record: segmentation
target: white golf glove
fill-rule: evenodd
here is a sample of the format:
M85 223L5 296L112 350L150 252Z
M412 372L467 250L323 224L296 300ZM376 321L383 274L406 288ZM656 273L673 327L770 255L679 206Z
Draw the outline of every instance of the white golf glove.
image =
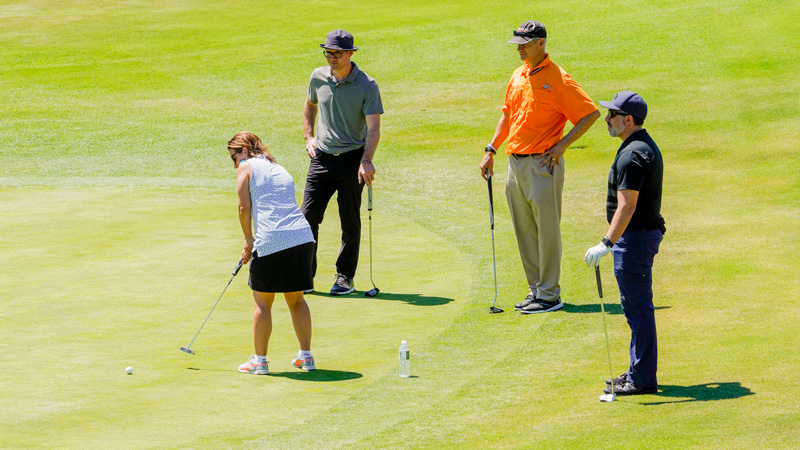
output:
M595 246L588 249L584 256L584 260L588 266L598 266L601 258L609 253L613 250L605 245L602 241L601 243Z

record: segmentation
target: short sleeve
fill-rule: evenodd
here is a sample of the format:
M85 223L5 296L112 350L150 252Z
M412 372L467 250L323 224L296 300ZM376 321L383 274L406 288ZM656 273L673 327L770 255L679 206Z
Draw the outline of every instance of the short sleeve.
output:
M626 151L620 154L617 164L617 190L626 190L641 191L648 168L648 163L642 154L634 151Z
M383 114L384 110L383 109L381 97L377 82L372 80L366 85L363 108L363 112L365 116L376 114Z
M315 80L315 73L312 73L309 81L308 96L308 101L313 104L318 104L317 92L317 88Z
M569 74L562 73L563 82L559 94L559 109L566 118L574 125L584 117L592 113L598 109L592 100L572 78Z

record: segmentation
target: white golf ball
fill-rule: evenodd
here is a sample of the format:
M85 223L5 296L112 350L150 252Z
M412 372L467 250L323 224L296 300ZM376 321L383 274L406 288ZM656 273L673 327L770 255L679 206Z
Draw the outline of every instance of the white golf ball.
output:
M133 368L131 367L127 367L125 370L126 374L132 374L133 370Z

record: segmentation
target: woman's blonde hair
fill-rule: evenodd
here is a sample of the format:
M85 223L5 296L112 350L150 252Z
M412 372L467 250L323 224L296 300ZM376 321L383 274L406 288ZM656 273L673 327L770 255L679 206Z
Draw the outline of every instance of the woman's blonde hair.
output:
M276 160L269 152L258 136L252 133L245 131L243 131L238 133L228 141L227 148L230 150L244 150L247 154L247 159L263 153L266 159L274 163Z

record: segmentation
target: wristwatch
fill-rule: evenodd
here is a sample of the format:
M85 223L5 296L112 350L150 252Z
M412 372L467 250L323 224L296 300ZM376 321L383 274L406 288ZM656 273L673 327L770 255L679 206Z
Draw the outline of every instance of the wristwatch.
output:
M615 245L606 237L604 237L601 242L602 242L606 247L611 248Z
M486 146L485 151L486 152L491 152L494 156L496 153L496 149L490 144Z

